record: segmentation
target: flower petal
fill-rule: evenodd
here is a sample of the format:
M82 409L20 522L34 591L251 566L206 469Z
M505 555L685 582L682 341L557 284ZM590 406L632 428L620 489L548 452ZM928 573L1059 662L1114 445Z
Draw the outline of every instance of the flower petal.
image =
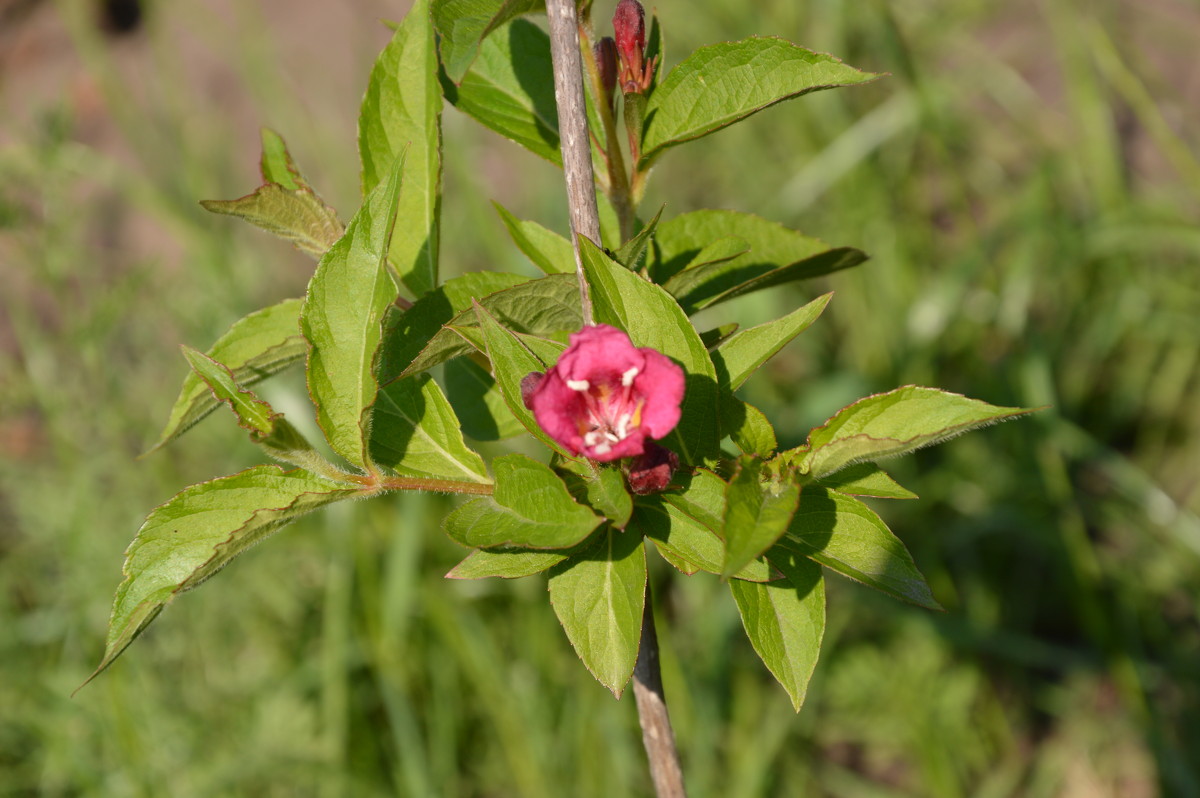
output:
M680 418L680 405L684 396L685 380L683 370L666 356L651 348L644 348L640 350L644 358L644 367L633 383L634 391L646 399L642 411L641 426L651 438L662 438L674 429Z

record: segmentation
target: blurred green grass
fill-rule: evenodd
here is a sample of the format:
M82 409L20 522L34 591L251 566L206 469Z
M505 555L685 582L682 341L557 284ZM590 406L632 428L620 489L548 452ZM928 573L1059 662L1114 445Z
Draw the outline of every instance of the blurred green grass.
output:
M730 311L752 324L829 288L838 292L825 317L745 388L791 445L845 401L908 382L938 385L1001 404L1050 405L1035 418L976 433L894 465L921 501L879 507L910 548L948 612L939 616L892 603L857 585L831 580L827 639L806 707L797 717L744 640L734 608L716 580L658 575L666 685L693 796L1187 796L1200 794L1200 567L1200 235L1196 129L1181 124L1198 99L1192 60L1200 15L1187 3L765 2L753 6L662 0L669 64L705 41L774 33L893 77L864 88L809 96L668 154L657 171L645 207L746 209L873 255L872 262L819 284L742 299ZM459 583L440 578L460 554L437 529L443 499L411 496L335 508L293 526L178 602L116 666L73 699L68 697L98 659L122 551L147 511L186 484L253 464L257 453L230 424L210 421L150 459L135 460L158 430L184 369L177 344L204 346L244 312L302 291L312 263L265 236L203 213L196 199L237 196L253 187L257 124L279 128L312 181L348 217L358 188L353 119L371 61L387 35L369 16L403 11L369 3L335 12L365 18L343 52L270 25L271 5L243 3L229 19L198 3L157 4L134 40L103 39L78 3L39 12L66 19L81 81L70 95L24 93L14 58L1 60L0 99L21 109L0 133L0 663L0 794L65 796L358 795L647 795L632 699L616 702L578 665L547 604L542 581ZM556 172L449 111L446 121L446 270L529 269L507 240L487 200L561 228L566 220ZM303 415L303 385L294 375L272 385L268 397L292 416ZM179 56L187 37L219 65L212 89Z

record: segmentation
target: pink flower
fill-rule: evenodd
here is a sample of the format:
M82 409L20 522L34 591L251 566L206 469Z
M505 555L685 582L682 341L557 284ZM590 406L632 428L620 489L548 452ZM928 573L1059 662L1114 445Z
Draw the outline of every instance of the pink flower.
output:
M584 328L570 337L570 345L530 393L528 403L538 423L548 435L573 453L604 462L644 454L647 438L658 439L668 434L678 424L685 383L683 370L663 354L649 348L635 348L625 333L609 325L597 325Z

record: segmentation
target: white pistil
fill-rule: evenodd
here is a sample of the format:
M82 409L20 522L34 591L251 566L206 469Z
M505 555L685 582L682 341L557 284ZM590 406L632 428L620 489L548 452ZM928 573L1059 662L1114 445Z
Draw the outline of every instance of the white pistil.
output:
M579 392L583 392L589 390L591 384L586 380L568 380L564 381L569 389Z

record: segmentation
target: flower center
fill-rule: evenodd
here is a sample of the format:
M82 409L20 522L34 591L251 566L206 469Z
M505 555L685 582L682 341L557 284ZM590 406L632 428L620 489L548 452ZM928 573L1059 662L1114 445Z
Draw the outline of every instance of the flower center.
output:
M587 380L566 380L567 387L582 394L585 402L585 414L578 424L585 445L597 455L603 456L611 451L613 446L628 437L630 431L639 427L645 398L633 395L632 384L640 370L635 365L621 375L620 384L601 383L594 386Z

